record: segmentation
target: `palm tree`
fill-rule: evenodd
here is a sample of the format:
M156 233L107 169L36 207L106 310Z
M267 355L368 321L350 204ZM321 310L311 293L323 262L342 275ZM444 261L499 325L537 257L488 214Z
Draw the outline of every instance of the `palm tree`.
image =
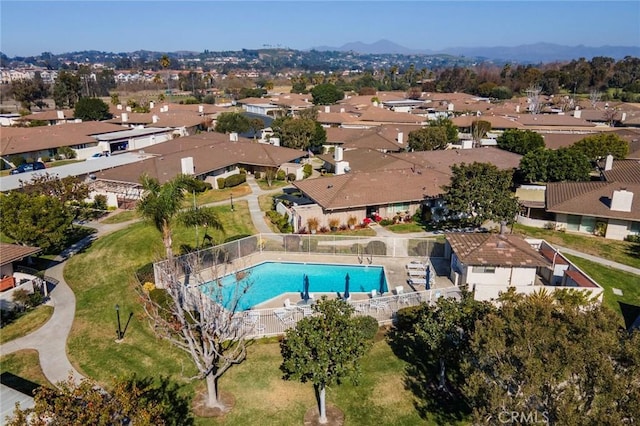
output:
M141 176L141 183L143 190L143 194L137 208L141 215L152 222L161 233L166 252L167 259L173 258L172 243L172 221L181 208L186 194L186 190L190 187L194 180L191 176L185 175L179 175L175 178L161 185L158 180L147 175Z
M169 57L166 54L162 56L160 60L160 64L163 69L167 70L171 64ZM170 75L171 74L167 73L167 89L169 92L170 88Z

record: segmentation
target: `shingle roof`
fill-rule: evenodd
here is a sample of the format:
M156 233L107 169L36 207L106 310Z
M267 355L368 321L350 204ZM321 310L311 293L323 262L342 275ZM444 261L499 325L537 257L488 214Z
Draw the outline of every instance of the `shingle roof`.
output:
M632 159L628 159L624 160L613 160L612 170L602 171L602 173L606 180L610 182L612 181L633 183L640 184L640 160Z
M188 138L178 138L178 139L153 146L153 152L165 151L166 153L138 162L117 167L97 173L96 178L123 182L138 183L141 175L146 174L157 179L162 183L172 179L182 172L181 158L193 157L195 173L199 175L231 165L242 164L271 167L276 167L284 163L293 161L306 155L306 152L264 144L245 141L232 142L228 141L208 143L202 139L198 142L186 143L191 146L175 149ZM171 148L157 149L167 144L173 144ZM146 152L152 152L152 149L145 149Z
M5 265L23 258L37 253L41 251L40 247L25 246L14 244L4 243L0 243L0 265Z
M514 120L510 119L506 117L487 115L475 116L464 116L454 117L452 120L453 124L460 128L469 128L473 122L478 120L490 122L493 129L522 129L523 125Z
M514 234L502 235L482 233L457 233L444 235L454 251L463 264L468 265L506 266L513 267L531 267L546 266L550 264L545 258L520 236Z
M79 123L66 123L54 126L45 126L30 128L23 128L3 127L0 139L0 155L10 155L26 153L55 148L90 143L96 143L96 141L91 135L113 132L120 130L126 130L121 126L103 122L90 121Z
M449 183L450 179L449 175L436 171L431 171L419 174L413 172L409 169L372 172L358 172L301 181L292 183L310 198L327 210L335 210L374 205L380 205L405 202L417 202L428 196L435 196L442 192L441 187Z
M546 207L549 212L591 216L605 218L614 218L639 221L640 217L640 184L613 182L603 182L560 182L547 184L546 195ZM632 205L630 212L611 210L610 205L613 191L625 189L634 194Z

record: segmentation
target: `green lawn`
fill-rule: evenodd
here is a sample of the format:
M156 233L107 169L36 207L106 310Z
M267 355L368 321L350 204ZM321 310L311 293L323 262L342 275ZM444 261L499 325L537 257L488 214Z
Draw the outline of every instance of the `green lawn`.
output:
M400 223L387 226L386 229L392 232L401 234L404 233L409 233L420 232L425 230L423 226L418 223L414 222L408 223Z
M621 314L620 308L618 302L624 302L629 304L640 305L640 277L636 275L598 264L576 256L564 255L568 258L587 274L599 283L604 289L604 304L620 314ZM622 290L624 296L616 296L613 292L613 287Z
M46 305L41 305L22 316L15 321L2 328L0 334L0 343L4 343L26 335L36 330L49 320L53 313L53 307Z
M68 342L69 357L80 372L105 384L112 378L136 372L140 377L166 375L183 386L183 392L190 394L205 387L201 381L188 381L195 373L195 368L188 356L165 341L156 338L140 307L134 288L134 270L162 256L163 250L159 232L148 224L141 222L100 238L85 251L72 257L65 268L65 278L76 294L76 317ZM279 368L281 361L279 346L275 338L267 342L251 345L245 362L231 369L221 379L220 390L233 394L236 400L235 408L222 419L196 419L199 425L221 424L236 425L254 424L275 425L298 425L302 423L304 413L315 405L313 385L283 381ZM394 355L385 341L377 342L365 359L362 366L364 375L358 388L349 383L327 389L328 403L337 406L345 412L348 424L355 425L420 425L425 424L414 407L412 394L404 388L403 380L405 364ZM227 206L218 208L226 231L225 235L215 235L216 240L235 234L251 234L255 232L251 224L246 202L239 202L234 213ZM122 344L115 343L116 323L115 304L120 304L120 314L127 319L129 311L134 314ZM174 232L174 246L177 250L182 243L190 243L194 236L194 230L179 228Z
M196 202L199 206L210 203L226 201L231 201L231 196L238 198L247 195L251 193L251 189L248 184L244 183L242 184L231 188L227 188L219 190L216 189L208 190L202 193L196 194ZM185 207L193 207L193 198L188 196L185 201Z
M8 372L14 375L38 384L47 386L51 385L44 375L40 366L38 352L35 350L22 350L0 357L0 373Z
M141 218L136 210L127 210L118 213L112 214L99 222L107 224L116 224L126 222Z
M577 250L589 254L597 256L633 267L640 268L640 244L636 244L624 241L617 241L594 236L586 236L573 233L563 232L525 226L518 224L514 224L514 232L537 238L543 239L553 245L558 245Z
M273 180L271 185L270 187L265 179L260 179L256 181L259 187L263 190L275 190L290 185L290 183L286 181L283 181Z

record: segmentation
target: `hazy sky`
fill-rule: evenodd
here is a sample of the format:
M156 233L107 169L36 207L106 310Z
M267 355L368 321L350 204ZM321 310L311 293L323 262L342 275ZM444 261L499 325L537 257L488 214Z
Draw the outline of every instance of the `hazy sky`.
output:
M140 49L162 51L190 50L199 51L206 49L217 51L261 48L266 45L287 47L303 50L318 46L341 46L346 43L358 41L371 44L383 38L413 49L441 49L449 47L506 46L540 42L548 42L572 46L581 44L589 46L618 45L631 46L640 45L640 1L517 1L321 1L161 1L58 1L0 0L0 50L10 56L30 56L46 51L57 53L84 50L126 52Z

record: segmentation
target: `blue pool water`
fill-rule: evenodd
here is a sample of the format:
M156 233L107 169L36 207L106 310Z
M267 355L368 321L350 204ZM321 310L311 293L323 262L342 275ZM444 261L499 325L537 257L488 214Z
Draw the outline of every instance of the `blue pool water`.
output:
M323 293L343 294L345 290L346 277L349 273L349 293L369 292L374 289L380 293L386 293L388 289L383 267L368 265L364 266L350 265L278 262L265 262L244 270L239 274L232 274L221 278L222 290L222 297L225 303L233 299L234 292L246 288L247 292L240 299L238 310L245 310L285 293L297 293L298 297L292 297L290 301L294 304L300 300L300 295L304 289L304 276L307 275L309 280L309 292L314 294ZM202 289L205 294L211 294L215 282L204 283Z

